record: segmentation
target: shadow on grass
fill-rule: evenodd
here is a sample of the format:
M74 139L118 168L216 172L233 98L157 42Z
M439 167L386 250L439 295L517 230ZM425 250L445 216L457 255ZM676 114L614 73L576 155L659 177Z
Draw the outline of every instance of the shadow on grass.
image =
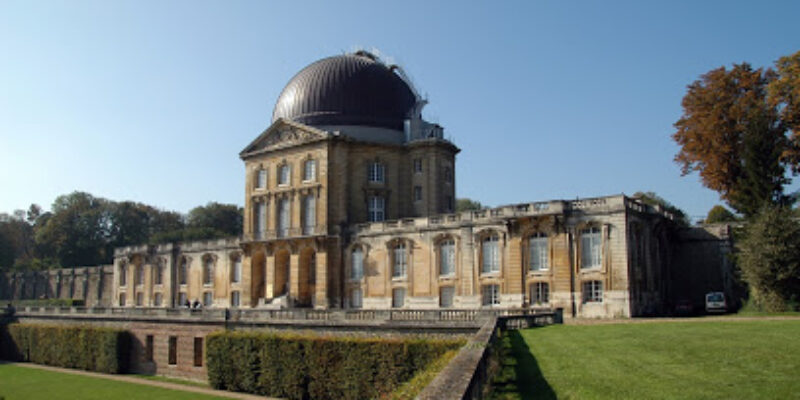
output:
M500 370L493 384L492 398L497 399L557 399L556 394L543 375L537 361L519 332L515 330L510 330L505 333L507 337L502 342L502 357Z

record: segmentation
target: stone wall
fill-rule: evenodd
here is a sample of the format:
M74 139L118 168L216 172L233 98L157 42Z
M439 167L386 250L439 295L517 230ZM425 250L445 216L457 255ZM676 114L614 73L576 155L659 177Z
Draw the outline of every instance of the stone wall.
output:
M9 272L0 275L0 300L68 299L82 300L87 307L107 307L112 304L113 286L113 265L104 265L102 266L66 268L42 271Z

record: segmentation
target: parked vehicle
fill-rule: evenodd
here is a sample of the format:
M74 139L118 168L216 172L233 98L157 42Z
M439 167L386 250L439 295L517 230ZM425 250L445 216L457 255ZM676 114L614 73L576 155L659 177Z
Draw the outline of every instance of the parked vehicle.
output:
M707 313L723 313L727 311L727 305L724 293L720 292L710 292L706 294L705 308Z

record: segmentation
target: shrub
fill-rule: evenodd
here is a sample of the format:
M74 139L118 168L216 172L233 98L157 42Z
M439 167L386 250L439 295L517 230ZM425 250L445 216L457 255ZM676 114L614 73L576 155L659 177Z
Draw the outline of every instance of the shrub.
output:
M342 337L323 337L295 334L220 332L207 336L207 369L211 386L215 388L293 399L352 399L377 398L390 393L401 384L446 352L460 347L464 341L435 339L389 339Z
M53 326L18 324L10 324L0 335L2 342L1 354L4 358L19 361L24 361L60 367L81 369L106 373L121 373L127 370L130 342L128 331L105 328Z

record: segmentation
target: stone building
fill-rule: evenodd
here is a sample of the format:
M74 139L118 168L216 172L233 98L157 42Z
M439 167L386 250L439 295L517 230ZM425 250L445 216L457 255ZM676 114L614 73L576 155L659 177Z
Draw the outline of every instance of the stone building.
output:
M564 308L566 315L589 317L632 316L661 312L668 302L669 230L672 226L671 215L622 195L583 199L524 203L491 209L456 213L454 207L456 192L455 161L460 149L444 136L444 128L422 119L423 100L397 67L385 64L369 53L359 52L317 60L294 76L277 99L271 125L240 153L246 172L243 236L233 239L116 249L114 265L114 303L119 306L174 307L198 300L206 307L292 307L385 309L394 308L432 309L436 308L525 307Z

